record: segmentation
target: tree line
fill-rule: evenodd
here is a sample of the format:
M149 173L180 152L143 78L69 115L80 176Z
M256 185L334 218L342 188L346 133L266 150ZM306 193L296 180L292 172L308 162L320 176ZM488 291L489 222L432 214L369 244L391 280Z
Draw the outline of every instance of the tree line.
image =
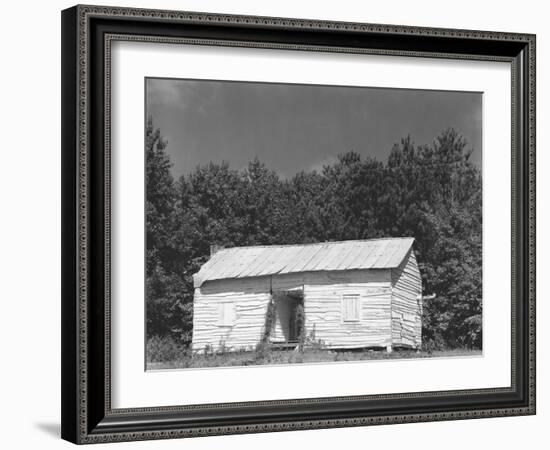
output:
M229 247L236 246L309 243L340 240L408 236L415 237L415 249L423 280L424 294L435 294L435 298L423 303L423 346L434 349L481 348L482 280L482 195L481 170L470 160L471 152L462 136L452 129L443 130L430 145L415 145L409 136L393 146L387 161L365 158L352 151L340 154L334 163L325 165L321 171L300 172L289 179L282 178L256 158L243 170L232 169L227 162L211 162L175 180L171 172L172 164L166 150L167 143L149 119L146 132L146 282L147 336L169 336L182 345L189 345L192 339L193 287L192 277L208 259L211 243Z

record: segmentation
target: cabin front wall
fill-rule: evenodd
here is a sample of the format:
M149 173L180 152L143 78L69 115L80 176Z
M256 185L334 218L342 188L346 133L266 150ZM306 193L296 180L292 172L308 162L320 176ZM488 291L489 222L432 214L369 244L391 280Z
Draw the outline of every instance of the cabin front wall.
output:
M343 349L347 348L384 347L391 345L391 298L392 294L391 273L390 269L380 269L376 270L358 270L335 272L312 272L304 274L304 303L306 336L309 341L316 342L326 348ZM348 298L357 296L359 304L358 320L346 320L344 298Z
M392 288L393 292L392 301L392 339L393 345L420 348L421 344L422 324L422 283L418 265L414 252L410 251L399 267L392 270Z
M259 277L257 278L231 279L205 282L200 288L195 288L194 297L193 330L192 349L199 352L209 349L217 351L221 349L234 350L253 350L260 341L263 333L268 306L270 298L270 277Z
M385 347L398 345L419 347L421 343L421 303L417 298L421 293L421 281L417 263L412 251L399 268L389 269L312 272L251 278L231 279L205 282L200 288L195 288L192 351L217 350L253 350L263 337L269 305L273 295L275 301L282 292L302 291L305 320L305 336L307 341L331 349ZM277 317L270 336L272 342L283 342L288 334L283 317ZM356 297L359 305L357 320L346 320L344 298ZM222 305L228 305L226 311Z

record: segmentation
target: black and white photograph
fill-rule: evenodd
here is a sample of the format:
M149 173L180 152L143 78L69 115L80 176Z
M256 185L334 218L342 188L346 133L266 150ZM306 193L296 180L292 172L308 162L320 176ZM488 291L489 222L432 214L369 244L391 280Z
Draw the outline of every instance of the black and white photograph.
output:
M476 92L192 79L145 78L146 245L145 309L146 313L145 369L151 370L446 357L467 358L483 355L482 243L482 129L483 93Z
M544 125L550 118L550 32L546 3L464 0L450 8L435 0L378 2L338 1L113 0L81 4L65 0L4 3L2 93L5 142L2 163L2 344L2 449L61 450L92 444L92 449L172 450L334 450L350 443L369 448L415 450L540 449L550 422L550 390L537 380L548 378L550 297L550 232L550 203L543 192L550 192L550 133Z

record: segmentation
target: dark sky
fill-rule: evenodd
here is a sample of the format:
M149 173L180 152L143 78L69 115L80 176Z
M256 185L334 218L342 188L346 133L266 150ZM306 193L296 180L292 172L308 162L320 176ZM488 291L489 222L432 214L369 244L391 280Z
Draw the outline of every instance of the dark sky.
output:
M385 161L394 143L409 134L416 144L429 144L444 128L453 127L465 137L469 147L474 149L472 160L481 165L482 119L482 93L355 87L350 87L194 80L150 79L146 81L147 114L152 116L154 125L168 142L167 150L174 164L173 173L177 177L211 161L217 162L226 161L235 169L243 168L256 156L269 167L284 177L289 177L302 170L320 170L324 164L334 161L337 155L350 150Z

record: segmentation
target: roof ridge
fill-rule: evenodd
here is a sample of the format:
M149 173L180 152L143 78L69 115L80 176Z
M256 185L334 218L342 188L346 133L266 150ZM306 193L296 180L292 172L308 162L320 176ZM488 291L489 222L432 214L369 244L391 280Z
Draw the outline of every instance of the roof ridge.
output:
M416 239L411 236L402 236L400 237L387 237L383 238L361 239L356 239L333 241L326 241L309 243L289 244L281 244L259 245L252 245L242 246L226 247L219 250L215 253L223 252L229 250L235 249L258 248L288 247L307 246L327 244L333 244L355 242L371 242L383 240L395 240Z

